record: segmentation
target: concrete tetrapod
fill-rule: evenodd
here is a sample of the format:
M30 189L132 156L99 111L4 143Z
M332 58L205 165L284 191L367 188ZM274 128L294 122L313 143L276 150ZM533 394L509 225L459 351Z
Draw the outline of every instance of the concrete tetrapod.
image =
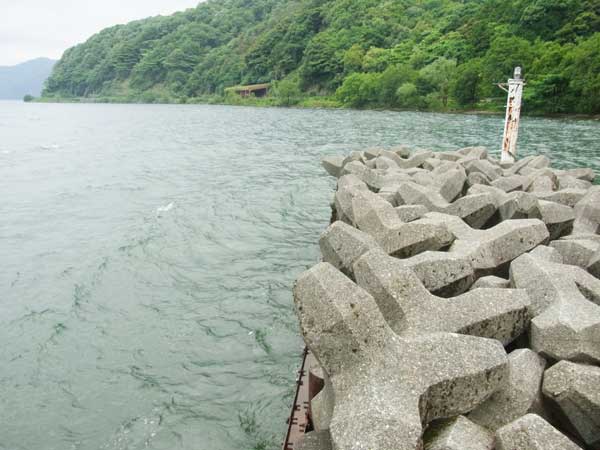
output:
M496 431L496 450L580 450L582 449L542 418L535 414L528 414Z
M544 395L551 399L570 423L573 428L586 444L594 448L600 447L600 367L574 363L566 361L560 361L545 372L543 387Z
M422 449L422 427L435 419L451 417L469 411L487 398L506 381L507 371L506 352L497 340L446 333L424 334L408 338L398 336L388 326L373 298L330 264L320 263L302 274L294 286L294 300L305 342L330 377L335 397L335 407L330 427L333 448L337 450L413 450Z
M354 271L357 283L373 297L387 323L393 331L402 336L412 336L426 333L447 332L465 334L496 339L506 345L522 334L529 324L529 300L524 290L504 289L478 289L456 297L448 298L436 297L428 291L414 273L397 259L390 257L380 250L373 250L364 254L354 265Z
M495 392L487 401L480 405L469 414L468 418L474 422L491 430L496 430L528 413L535 413L542 415L543 411L541 387L546 361L536 353L528 349L516 349L508 355L509 367L509 377L507 385Z
M551 262L531 254L525 254L514 260L510 267L510 278L513 286L527 290L532 303L531 307L534 317L531 323L530 336L532 349L557 360L565 359L584 362L589 361L600 362L600 306L591 302L600 303L600 281L579 267Z
M388 254L400 257L405 257L420 253L426 250L436 250L449 246L455 237L450 233L444 225L433 224L419 220L408 223L402 222L391 204L373 193L364 191L359 191L354 193L352 200L352 209L355 225L361 230L371 235L375 240Z
M600 186L594 186L588 190L586 194L575 206L575 212L574 233L589 233L600 234Z
M494 450L494 437L492 433L463 416L459 416L455 418L440 421L429 427L425 434L425 450Z
M587 269L595 253L600 250L600 242L594 240L581 238L583 239L565 239L555 240L549 243L549 246L554 248L561 254L564 264L575 265Z
M412 269L427 289L443 297L459 294L467 290L476 278L469 259L463 255L448 252L426 251L417 255L397 261L406 267ZM354 263L366 252L376 249L382 249L379 245L370 235L342 222L338 221L330 225L320 238L320 245L323 261L330 263L349 277L354 278L353 267Z
M475 272L478 276L493 274L515 258L524 253L547 241L549 234L543 222L537 219L507 220L487 230L474 230L458 217L437 213L427 213L421 221L440 225L445 224L450 232L457 238L449 249L449 252L468 257Z
M562 236L571 232L573 228L574 216L573 208L556 203L539 200L539 208L541 215L541 219L546 225L550 234L550 240L555 240Z
M496 211L496 203L494 197L487 193L469 195L458 199L450 204L440 193L429 187L420 185L415 183L400 183L397 194L400 200L397 202L408 205L422 205L432 212L438 212L458 216L471 226L475 228L480 228L493 216Z
M348 276L352 277L353 271L353 263L365 253L373 249L379 248L377 242L369 235L347 224L340 221L336 221L327 228L322 234L319 241L320 248L324 261L331 264Z
M340 176L343 165L345 158L342 156L335 155L333 156L327 156L322 159L322 165L325 169L331 176L338 177Z

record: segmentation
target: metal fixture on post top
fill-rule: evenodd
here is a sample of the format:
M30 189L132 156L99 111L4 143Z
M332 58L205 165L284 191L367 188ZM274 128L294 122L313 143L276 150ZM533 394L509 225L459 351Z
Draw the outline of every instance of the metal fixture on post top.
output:
M521 106L524 83L521 67L514 68L514 74L513 78L508 80L508 84L497 85L508 93L504 130L502 144L501 162L506 163L511 163L515 161L517 148L517 143Z

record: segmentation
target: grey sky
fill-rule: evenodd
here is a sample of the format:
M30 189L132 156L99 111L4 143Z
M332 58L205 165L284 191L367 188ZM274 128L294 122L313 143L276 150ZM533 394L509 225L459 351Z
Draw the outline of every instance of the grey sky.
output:
M200 0L0 0L0 65L11 65L42 56L58 59L67 48L84 41L92 35L104 28L113 25L160 14L165 15L197 5Z

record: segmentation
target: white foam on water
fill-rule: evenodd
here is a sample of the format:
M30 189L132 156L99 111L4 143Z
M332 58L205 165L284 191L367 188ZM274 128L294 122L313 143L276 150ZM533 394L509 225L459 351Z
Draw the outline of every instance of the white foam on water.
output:
M170 211L174 206L174 202L172 202L165 206L161 206L156 209L156 213L157 217L160 217L162 212L163 213Z

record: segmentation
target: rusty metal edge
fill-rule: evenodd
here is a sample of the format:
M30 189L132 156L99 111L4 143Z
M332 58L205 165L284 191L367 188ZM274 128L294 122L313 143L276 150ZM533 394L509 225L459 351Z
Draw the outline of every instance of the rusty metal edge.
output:
M287 420L288 427L284 442L282 446L283 450L295 450L301 441L304 434L310 426L310 420L308 412L309 404L309 392L308 373L307 360L309 352L305 346L302 356L302 362L296 383L296 390L290 414Z

